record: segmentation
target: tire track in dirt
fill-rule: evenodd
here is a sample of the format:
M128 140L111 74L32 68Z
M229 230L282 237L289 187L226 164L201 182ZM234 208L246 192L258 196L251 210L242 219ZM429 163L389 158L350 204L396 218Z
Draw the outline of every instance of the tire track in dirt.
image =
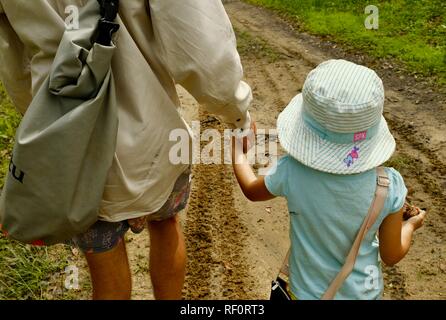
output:
M440 298L444 292L445 273L444 258L446 254L444 242L446 232L444 209L446 205L446 174L444 161L446 153L446 127L443 121L445 107L440 98L423 107L412 102L414 90L410 89L410 96L401 88L401 80L385 77L387 99L385 116L397 140L398 148L393 164L402 172L409 190L409 199L419 206L429 208L429 217L424 228L416 233L414 243L408 256L397 266L384 268L386 286L385 297L395 299L418 298ZM308 72L321 62L330 58L346 58L343 56L337 57L331 52L322 52L307 41L308 35L301 37L292 30L289 25L270 12L241 2L225 5L235 28L263 40L278 54L279 59L274 62L268 61L261 56L255 57L252 52L241 54L249 84L254 84L253 88L255 99L255 111L260 112L262 107L277 116L286 104L301 88ZM269 114L266 119L261 119L263 125L275 126ZM294 88L285 81L299 82ZM438 283L438 277L444 280ZM312 43L319 41L313 38ZM429 252L426 247L432 248Z
M240 217L240 213L236 210L232 193L234 183L232 175L232 167L228 165L200 164L193 167L193 185L189 204L185 230L188 252L188 261L186 281L184 295L185 299L248 299L256 280L251 277L246 263L244 244L247 238L247 229ZM223 126L216 121L210 120L207 115L200 113L201 125L202 130L219 128L222 133ZM201 142L201 150L209 143Z

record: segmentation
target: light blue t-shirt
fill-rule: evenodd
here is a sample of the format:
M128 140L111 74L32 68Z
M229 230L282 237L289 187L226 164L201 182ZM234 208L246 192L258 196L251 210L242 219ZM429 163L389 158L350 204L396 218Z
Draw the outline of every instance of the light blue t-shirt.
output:
M290 215L290 237L291 241L290 270L290 286L293 293L298 299L319 299L342 267L371 204L376 187L376 169L359 174L351 175L336 175L313 170L288 155L279 160L276 167L265 179L266 188L274 195L287 198ZM335 299L381 299L383 291L383 280L379 256L379 244L376 235L380 225L386 216L399 211L404 204L407 192L403 179L394 168L385 168L391 180L384 208L376 222L363 241L353 270L336 295Z

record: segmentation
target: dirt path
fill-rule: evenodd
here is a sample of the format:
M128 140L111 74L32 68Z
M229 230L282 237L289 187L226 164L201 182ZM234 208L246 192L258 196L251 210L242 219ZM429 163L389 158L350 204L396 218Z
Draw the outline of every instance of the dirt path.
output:
M235 182L230 166L220 165L196 165L193 169L193 188L190 202L183 216L183 221L188 249L188 272L184 293L186 299L268 299L270 281L275 275L289 245L288 236L288 218L286 204L282 198L265 203L251 203L244 198ZM406 258L395 267L385 269L385 299L444 299L446 295L446 218L444 210L446 203L446 97L422 86L414 85L401 74L383 68L378 70L385 82L387 98L385 115L397 140L398 150L391 163L401 171L409 188L409 198L416 204L429 209L429 215L424 228L415 235L413 247ZM359 63L367 63L373 67L375 63L360 56L352 56L330 46L314 37L296 32L289 25L270 12L238 1L232 1L225 6L239 35L239 43L247 81L252 86L255 98L252 113L260 128L274 128L277 116L291 98L301 90L305 78L309 71L325 59L346 57ZM148 237L146 233L139 236L128 236L129 253L134 274L134 299L149 299L153 298L148 275ZM199 112L195 102L185 92L181 91L183 105L182 112L189 123L193 120L201 121L202 129L209 127L223 129L223 127L207 115Z
M391 163L400 169L409 187L409 197L414 203L429 209L429 217L424 228L416 234L413 247L407 257L395 267L385 269L386 279L386 298L409 299L446 298L446 222L444 210L446 202L446 97L426 88L408 87L403 75L382 70L377 70L385 81L387 99L385 115L397 140L398 152ZM252 52L242 56L248 82L253 85L256 100L253 114L262 126L274 126L277 115L291 98L300 90L307 73L319 63L330 58L346 58L359 60L338 50L327 50L317 38L295 32L289 25L268 11L239 2L233 2L226 5L227 10L236 29L263 40L270 46L269 50L276 53L273 59Z

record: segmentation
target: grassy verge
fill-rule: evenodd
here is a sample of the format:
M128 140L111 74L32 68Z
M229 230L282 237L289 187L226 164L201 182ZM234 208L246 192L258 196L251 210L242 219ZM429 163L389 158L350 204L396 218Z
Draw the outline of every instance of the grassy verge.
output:
M6 93L2 85L0 83L0 189L3 188L5 176L8 168L11 150L16 129L20 121L21 117L15 110L12 104L8 98Z
M260 38L254 37L250 34L246 32L234 28L235 33L236 33L238 49L239 54L244 57L249 57L251 56L260 59L264 58L271 63L276 62L280 57L280 53L276 52L266 41Z
M68 259L69 253L66 248L61 247L55 248L40 248L23 245L0 236L0 299L31 299L36 300L53 299L57 297L66 297L68 292L63 290L63 280L65 276L64 270L68 264Z
M385 163L385 166L394 168L398 171L403 173L408 170L414 170L414 160L406 155L397 153L394 156Z
M440 84L446 84L446 2L442 0L378 0L374 1L354 0L335 0L331 1L313 0L245 0L248 2L274 9L286 15L291 21L295 22L304 30L319 36L327 37L377 58L392 58L404 63L410 71L437 79ZM366 6L372 4L379 8L379 30L367 30L363 24L368 15L364 13Z
M0 234L0 300L7 299L72 299L76 297L76 292L64 289L65 273L65 269L68 265L73 264L71 251L68 247L61 245L49 248L40 248L24 245L8 239ZM7 172L11 152L14 139L15 131L20 121L21 117L15 110L0 82L0 189L3 188L5 176Z

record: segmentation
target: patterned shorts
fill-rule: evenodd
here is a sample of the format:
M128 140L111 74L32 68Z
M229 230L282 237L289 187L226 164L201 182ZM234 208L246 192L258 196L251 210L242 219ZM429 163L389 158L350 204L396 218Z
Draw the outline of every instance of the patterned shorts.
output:
M144 227L137 227L128 221L114 222L108 222L99 220L84 233L76 236L70 240L67 244L75 246L85 253L102 253L110 250L116 247L122 240L127 231L131 228L136 233L141 232ZM191 169L189 168L177 179L173 190L168 199L161 209L156 212L141 218L132 220L137 222L136 224L146 223L152 221L162 221L173 217L185 208L187 204L190 195Z

